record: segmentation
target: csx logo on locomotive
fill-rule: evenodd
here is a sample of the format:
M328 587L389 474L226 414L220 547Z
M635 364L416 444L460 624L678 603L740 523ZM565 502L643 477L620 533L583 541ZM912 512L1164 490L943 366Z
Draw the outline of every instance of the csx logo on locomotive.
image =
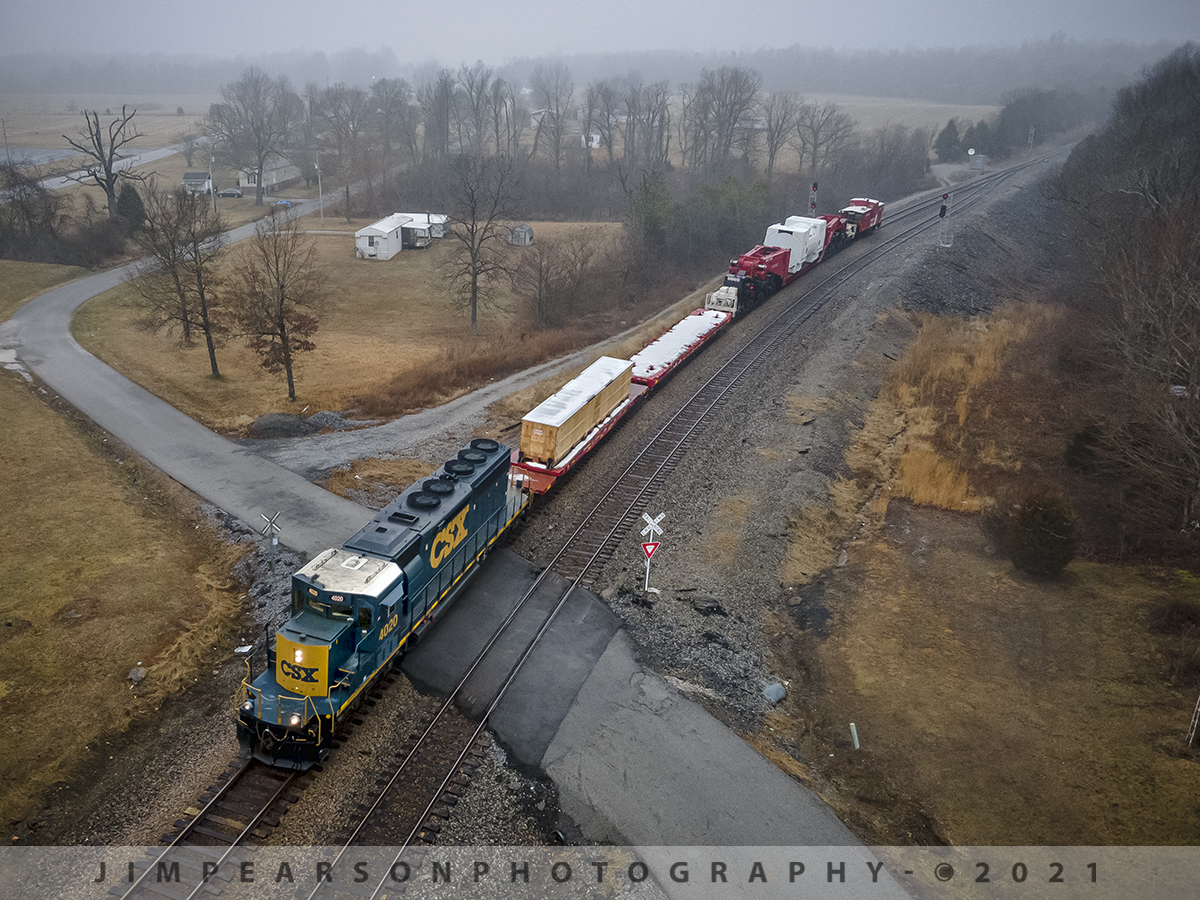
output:
M280 667L284 675L301 682L317 684L318 682L316 675L319 670L315 667L304 667L293 664L285 660L280 660Z
M433 568L437 568L467 536L468 532L465 520L469 509L469 503L439 532L432 542L430 554L430 563Z

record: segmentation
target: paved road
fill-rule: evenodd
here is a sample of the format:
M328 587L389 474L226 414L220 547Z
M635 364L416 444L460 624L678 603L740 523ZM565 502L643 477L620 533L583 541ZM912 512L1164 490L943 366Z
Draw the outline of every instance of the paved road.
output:
M364 524L371 514L358 505L330 493L252 453L202 426L89 355L71 336L69 326L72 313L86 300L123 282L129 269L118 269L63 285L26 304L8 321L0 324L0 348L101 426L178 481L256 529L264 525L259 515L279 513L283 542L311 555L340 543ZM250 235L254 226L247 226L230 234L233 240Z

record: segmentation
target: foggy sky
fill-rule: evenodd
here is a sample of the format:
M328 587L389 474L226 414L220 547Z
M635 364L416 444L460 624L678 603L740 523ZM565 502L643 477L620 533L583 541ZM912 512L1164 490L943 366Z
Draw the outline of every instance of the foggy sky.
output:
M295 50L334 52L351 48L390 48L402 63L440 62L449 66L481 60L492 66L519 57L627 50L739 51L800 46L840 49L1015 45L1061 33L1070 39L1127 41L1136 43L1200 41L1200 4L1193 0L852 0L831 11L828 0L779 0L765 3L734 0L451 0L421 3L388 0L215 0L194 4L148 4L141 0L53 0L47 4L0 0L5 10L0 35L0 54L52 51L187 53L227 57Z

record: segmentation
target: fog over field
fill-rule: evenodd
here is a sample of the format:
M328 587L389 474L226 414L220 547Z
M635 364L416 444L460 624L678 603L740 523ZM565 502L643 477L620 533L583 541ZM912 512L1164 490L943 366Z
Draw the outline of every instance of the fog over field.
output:
M939 48L1024 43L1060 34L1073 40L1145 43L1200 40L1200 20L1194 0L1050 0L1008 0L1002 3L979 0L864 0L839 6L810 0L758 6L739 0L611 0L605 3L532 0L507 5L486 0L462 0L448 5L381 2L360 5L301 0L284 4L262 0L216 0L200 5L146 4L137 0L108 0L103 4L72 0L43 5L6 1L5 26L0 31L0 54L43 52L153 52L225 56L388 47L401 62L419 64L433 59L450 66L482 60L494 66L517 57L658 50L738 52L791 46L866 49Z

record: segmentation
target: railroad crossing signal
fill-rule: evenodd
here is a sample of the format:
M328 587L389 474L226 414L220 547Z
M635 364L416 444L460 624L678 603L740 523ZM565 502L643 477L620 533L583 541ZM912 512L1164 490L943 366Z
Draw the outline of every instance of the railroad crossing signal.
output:
M647 524L645 528L641 531L641 536L656 535L660 535L664 532L660 525L666 514L662 513L657 516L652 518L648 513L643 513L642 517Z
M264 514L260 514L260 518L264 519L266 523L260 531L260 535L270 535L270 546L271 550L269 558L269 569L273 572L277 546L279 541L278 535L281 533L281 528L276 521L282 511L277 511L273 516L269 517Z

